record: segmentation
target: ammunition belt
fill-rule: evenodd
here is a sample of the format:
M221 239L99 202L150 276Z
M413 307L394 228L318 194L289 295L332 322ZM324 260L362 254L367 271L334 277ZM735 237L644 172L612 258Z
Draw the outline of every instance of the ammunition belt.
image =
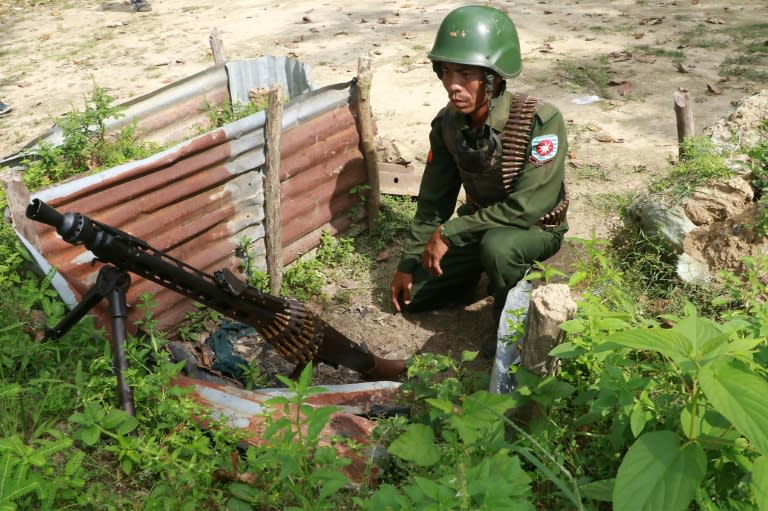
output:
M509 116L502 135L502 177L505 190L509 193L519 177L520 173L526 162L527 153L530 142L530 134L534 116L537 110L539 99L525 94L517 94L512 101ZM551 211L542 216L536 225L545 230L554 230L565 222L569 203L569 198L564 182L560 200Z
M544 230L553 230L561 226L566 220L569 203L569 197L565 183L563 183L561 193L561 199L552 210L541 217L537 224L537 226Z
M501 137L502 145L502 160L501 164L503 185L507 193L510 193L526 162L527 151L530 141L530 135L533 119L536 113L539 99L525 94L517 94L511 101L509 116Z

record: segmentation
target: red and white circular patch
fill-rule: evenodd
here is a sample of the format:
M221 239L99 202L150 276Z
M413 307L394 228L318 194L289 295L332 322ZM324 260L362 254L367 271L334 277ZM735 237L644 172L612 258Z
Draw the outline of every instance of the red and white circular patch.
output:
M558 137L554 134L550 134L546 135L538 136L533 139L531 144L532 146L530 160L533 163L537 165L541 165L550 161L556 156L558 148Z

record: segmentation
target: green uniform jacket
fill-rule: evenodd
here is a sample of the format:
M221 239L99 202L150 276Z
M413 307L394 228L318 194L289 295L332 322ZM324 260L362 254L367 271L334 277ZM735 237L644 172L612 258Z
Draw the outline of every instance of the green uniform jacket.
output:
M442 132L443 117L450 105L441 110L431 124L430 141L431 149L421 182L416 211L398 268L401 272L412 273L420 263L420 256L426 243L439 224L444 224L446 233L452 245L463 246L479 242L485 232L492 228L510 226L527 229L536 224L542 216L553 209L560 197L568 148L565 123L559 110L551 104L541 102L533 121L530 140L542 135L557 135L558 147L554 157L539 167L530 161L531 149L530 143L526 155L526 162L512 190L502 201L468 214L452 218L462 184L458 168L451 154L446 147ZM501 133L508 119L512 94L507 92L494 100L493 107L486 124L497 133ZM502 148L497 146L496 151L500 154Z

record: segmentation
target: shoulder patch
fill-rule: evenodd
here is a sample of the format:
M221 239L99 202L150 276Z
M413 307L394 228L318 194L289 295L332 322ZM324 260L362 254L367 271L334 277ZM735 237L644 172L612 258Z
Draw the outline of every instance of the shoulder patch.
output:
M427 160L426 162L427 164L431 164L433 159L433 153L431 148L430 148L427 156Z
M531 153L529 161L535 165L540 166L552 160L556 156L559 142L557 134L548 134L535 137L531 143Z

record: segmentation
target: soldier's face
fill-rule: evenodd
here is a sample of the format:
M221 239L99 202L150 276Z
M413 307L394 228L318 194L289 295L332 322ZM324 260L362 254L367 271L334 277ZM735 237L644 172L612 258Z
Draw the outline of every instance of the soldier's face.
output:
M485 77L483 69L479 67L460 64L442 63L442 82L452 104L460 111L474 118L483 113L487 114L487 100L485 90Z

